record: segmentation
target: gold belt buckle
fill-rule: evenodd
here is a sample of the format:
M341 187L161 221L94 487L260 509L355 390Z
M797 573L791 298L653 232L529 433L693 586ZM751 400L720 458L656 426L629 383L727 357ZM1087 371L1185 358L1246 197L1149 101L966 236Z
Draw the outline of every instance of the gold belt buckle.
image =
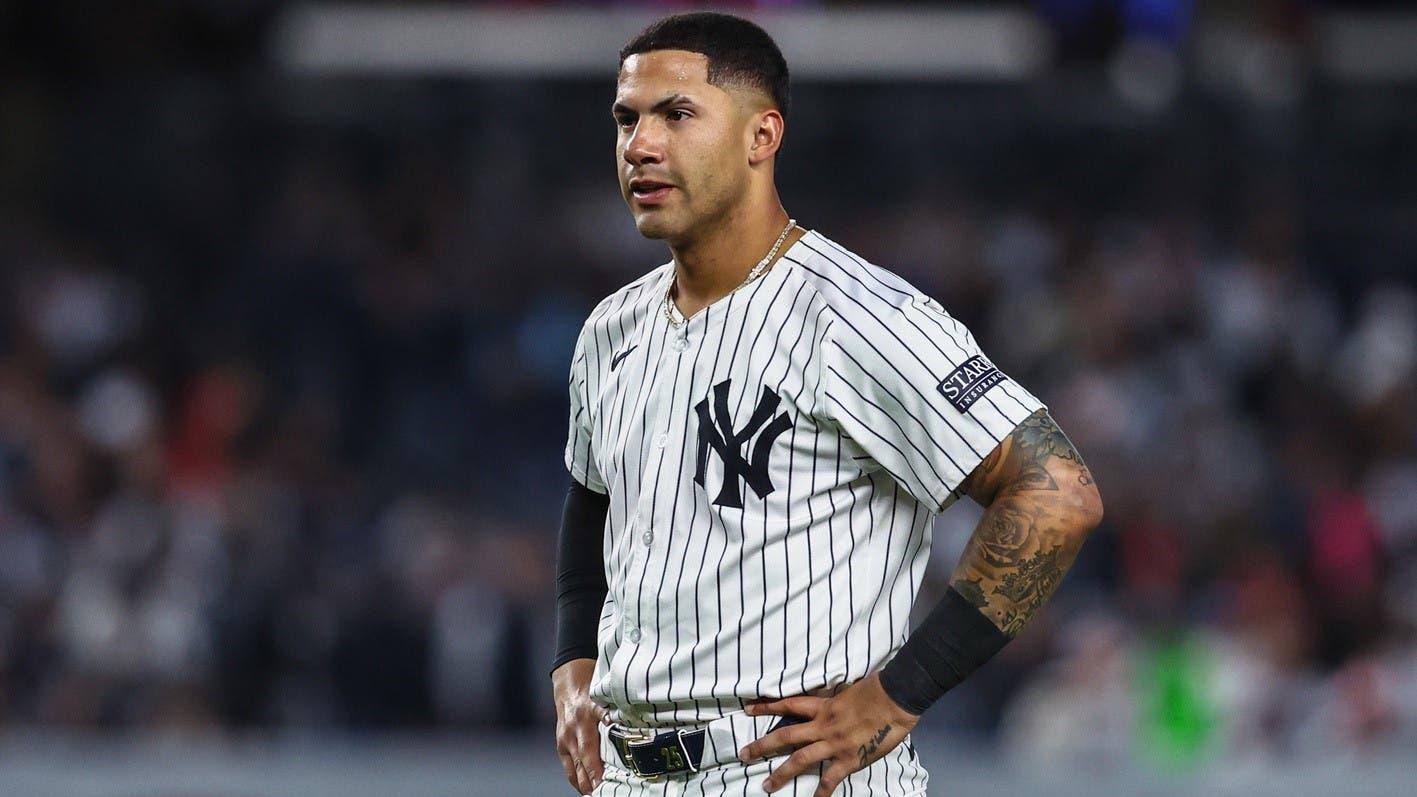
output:
M624 745L624 754L625 763L633 774L647 782L658 782L664 778L665 774L658 774L652 775L643 773L640 769L633 749L635 745L642 745L653 742L655 735L650 733L643 732L616 725Z
M657 782L664 779L669 775L685 771L696 773L700 771L699 763L692 760L684 740L684 734L679 731L662 731L655 733L637 732L621 728L621 735L625 743L627 763L632 773L648 782ZM633 748L638 745L652 744L658 737L665 734L673 734L677 746L664 748L660 752L665 772L653 774L644 773L640 770Z

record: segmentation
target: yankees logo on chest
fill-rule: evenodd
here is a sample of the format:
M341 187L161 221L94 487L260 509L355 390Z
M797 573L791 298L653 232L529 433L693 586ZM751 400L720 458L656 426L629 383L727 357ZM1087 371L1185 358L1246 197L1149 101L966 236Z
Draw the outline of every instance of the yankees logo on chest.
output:
M743 485L761 499L774 492L770 469L770 457L776 439L791 427L792 423L787 413L775 414L781 402L780 396L764 385L757 403L746 422L737 427L729 409L729 396L732 379L726 379L713 386L711 397L704 397L694 408L698 424L698 441L694 482L706 490L705 475L715 456L722 469L722 485L712 503L720 507L743 508Z
M620 466L606 471L638 485L631 494L643 496L653 489L665 495L664 477L671 474L677 462L683 469L678 478L687 479L692 466L692 488L715 506L743 509L745 499L765 499L781 486L773 483L774 449L781 436L795 425L780 394L766 385L755 391L751 381L740 395L732 389L747 377L743 374L721 379L704 393L674 396L677 382L681 387L693 379L687 374L680 380L635 379L619 383L621 389L632 385L648 393L640 399L634 389L613 391L613 403L605 406L606 430L616 442L613 449Z

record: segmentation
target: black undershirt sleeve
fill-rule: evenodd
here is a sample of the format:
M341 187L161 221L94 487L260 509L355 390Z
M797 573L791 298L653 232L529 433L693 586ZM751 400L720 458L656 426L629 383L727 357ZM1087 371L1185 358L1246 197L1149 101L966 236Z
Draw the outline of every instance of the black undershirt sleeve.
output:
M905 710L916 715L922 714L947 691L959 683L1006 645L1011 639L954 588L950 586L941 600L880 673L880 682L887 695Z
M556 629L557 651L552 666L553 671L572 659L597 657L597 633L600 616L608 589L604 571L603 552L604 527L609 505L609 495L594 492L571 477L558 539L556 584L557 596Z

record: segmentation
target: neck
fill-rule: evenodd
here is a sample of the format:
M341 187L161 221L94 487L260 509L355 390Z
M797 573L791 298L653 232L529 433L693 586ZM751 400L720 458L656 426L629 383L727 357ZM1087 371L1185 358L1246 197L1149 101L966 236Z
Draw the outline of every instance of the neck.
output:
M739 287L752 269L771 249L790 219L780 204L775 202L771 212L753 212L740 209L730 213L717 228L698 236L693 240L670 245L675 264L674 299L681 312L688 317ZM804 233L801 229L794 229L788 233L777 253L777 258Z

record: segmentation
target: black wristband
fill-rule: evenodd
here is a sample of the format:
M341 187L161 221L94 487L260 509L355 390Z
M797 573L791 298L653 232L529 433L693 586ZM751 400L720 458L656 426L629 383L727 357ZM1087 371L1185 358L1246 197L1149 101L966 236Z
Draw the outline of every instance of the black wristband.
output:
M1004 647L1011 639L951 586L939 603L908 639L892 660L881 670L880 681L887 695L905 710L916 715L922 714L947 691L959 683Z
M556 634L557 651L551 667L552 672L568 661L579 658L597 658L596 633L608 588L605 576L602 546L610 497L589 489L572 478L567 492L558 542L556 585L557 589Z

